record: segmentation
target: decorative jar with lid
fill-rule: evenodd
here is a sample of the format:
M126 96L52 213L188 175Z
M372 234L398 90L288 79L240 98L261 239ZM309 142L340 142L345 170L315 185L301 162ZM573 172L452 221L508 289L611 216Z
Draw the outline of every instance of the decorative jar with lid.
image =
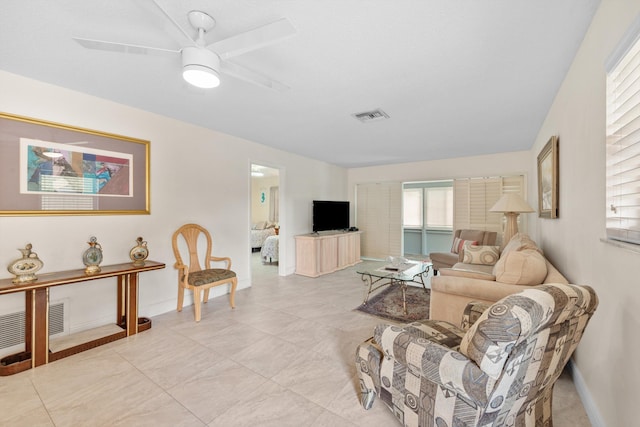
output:
M83 253L83 262L86 267L84 272L87 274L94 274L100 272L101 270L99 266L103 259L102 247L97 241L96 237L93 235L88 243L90 247Z
M12 281L14 284L29 283L37 280L36 272L40 270L45 264L39 259L37 254L31 251L33 245L29 242L24 249L17 249L22 253L22 257L9 264L8 271L16 276Z
M147 246L147 242L143 240L142 236L136 239L137 245L131 249L129 254L130 258L133 262L133 266L144 266L149 253Z

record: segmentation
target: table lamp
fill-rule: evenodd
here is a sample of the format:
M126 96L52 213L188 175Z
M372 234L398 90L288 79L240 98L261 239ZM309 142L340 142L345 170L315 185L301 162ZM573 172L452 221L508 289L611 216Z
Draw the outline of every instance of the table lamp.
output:
M522 197L515 193L507 193L503 195L489 211L492 212L503 212L507 219L506 227L505 227L503 239L503 246L507 244L514 235L518 233L517 218L520 213L524 213L535 212Z

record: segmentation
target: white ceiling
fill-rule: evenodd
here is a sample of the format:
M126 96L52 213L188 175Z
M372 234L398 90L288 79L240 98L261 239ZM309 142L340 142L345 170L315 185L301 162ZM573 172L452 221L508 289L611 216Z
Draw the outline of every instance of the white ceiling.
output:
M220 88L199 91L182 82L180 56L173 58L125 54L85 49L71 39L75 36L180 49L181 44L174 31L170 31L149 0L124 1L92 0L3 0L0 9L0 69L108 99L344 167L353 167L486 154L529 149L585 34L600 0L279 0L157 0L187 30L186 12L197 8L216 18L217 26L206 36L209 43L287 17L297 29L296 36L232 59L236 63L276 79L292 88L281 93L223 75ZM351 115L381 107L391 118L364 124Z

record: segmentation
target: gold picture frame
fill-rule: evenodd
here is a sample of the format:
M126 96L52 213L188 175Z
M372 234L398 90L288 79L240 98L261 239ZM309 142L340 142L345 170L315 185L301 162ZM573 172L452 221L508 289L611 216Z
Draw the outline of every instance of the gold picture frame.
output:
M0 112L0 200L0 216L150 214L150 145L149 141Z
M559 138L556 136L552 136L540 152L537 158L538 184L538 205L539 217L544 218L558 218L559 214L558 204L559 202L559 187L558 183L559 173L559 155L558 151L559 145Z

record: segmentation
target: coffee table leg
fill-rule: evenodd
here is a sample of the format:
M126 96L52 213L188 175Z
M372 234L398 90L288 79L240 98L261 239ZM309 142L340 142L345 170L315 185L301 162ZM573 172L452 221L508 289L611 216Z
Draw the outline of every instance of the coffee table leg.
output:
M401 291L402 289L403 307L403 311L404 315L408 315L406 301L406 295L407 283L404 281L400 281Z
M373 280L371 275L363 274L361 276L361 280L365 282L369 282L367 288L365 288L365 294L364 299L362 304L365 305L368 301L368 299L372 290Z

